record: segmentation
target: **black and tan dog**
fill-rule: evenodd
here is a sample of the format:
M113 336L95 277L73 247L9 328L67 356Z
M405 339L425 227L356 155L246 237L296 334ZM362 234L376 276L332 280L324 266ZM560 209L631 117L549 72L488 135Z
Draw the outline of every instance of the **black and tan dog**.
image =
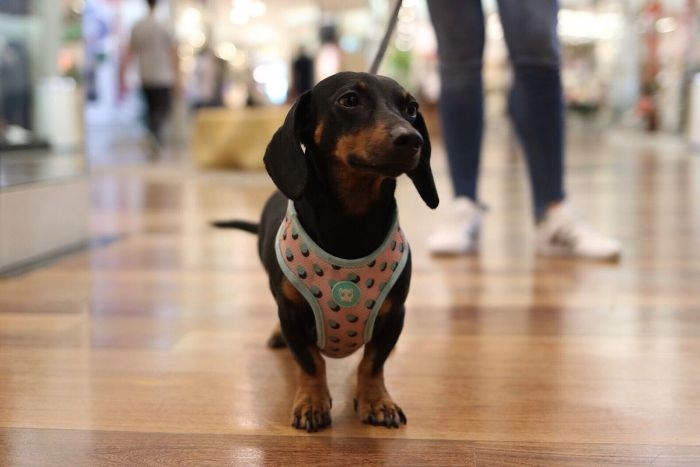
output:
M293 403L292 426L314 432L330 425L331 398L327 384L323 354L332 357L343 357L365 344L364 355L358 369L355 409L365 423L392 428L407 422L403 411L391 398L384 384L383 367L402 330L411 272L410 251L397 222L397 208L394 196L397 176L408 174L424 202L433 209L438 205L438 197L429 163L430 144L424 121L414 98L390 78L364 73L344 72L329 77L298 98L267 147L264 159L266 169L279 190L267 202L259 224L235 221L213 223L220 227L239 228L258 233L259 254L269 276L269 284L277 304L281 330L270 338L270 346L288 345L300 368L297 392Z

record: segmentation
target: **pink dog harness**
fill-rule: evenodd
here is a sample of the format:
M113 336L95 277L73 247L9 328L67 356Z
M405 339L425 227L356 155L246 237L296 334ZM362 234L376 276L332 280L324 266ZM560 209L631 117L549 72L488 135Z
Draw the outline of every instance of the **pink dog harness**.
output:
M288 279L305 298L314 312L317 332L317 344L324 354L330 357L341 358L351 354L371 339L375 321L382 304L406 265L409 247L395 217L390 231L382 245L367 257L349 260L332 256L320 248L307 234L299 222L292 201L288 205L287 214L278 231L276 242L276 255L281 268Z

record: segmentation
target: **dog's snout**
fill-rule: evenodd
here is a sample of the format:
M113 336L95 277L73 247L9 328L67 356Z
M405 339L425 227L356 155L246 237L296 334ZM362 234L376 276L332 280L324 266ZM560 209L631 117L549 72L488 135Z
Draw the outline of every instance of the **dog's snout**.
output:
M420 148L423 143L423 137L415 129L401 128L395 128L391 133L392 140L394 145L403 148L408 148L416 150Z

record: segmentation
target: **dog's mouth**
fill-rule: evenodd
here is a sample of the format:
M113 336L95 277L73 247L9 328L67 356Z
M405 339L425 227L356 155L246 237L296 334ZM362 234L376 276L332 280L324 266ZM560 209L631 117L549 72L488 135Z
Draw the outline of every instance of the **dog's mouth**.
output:
M347 162L350 168L368 171L386 176L397 177L414 169L417 165L419 161L419 151L417 151L411 157L407 157L403 154L400 158L388 160L378 158L375 160L369 160L360 157L354 154L350 154L347 158Z

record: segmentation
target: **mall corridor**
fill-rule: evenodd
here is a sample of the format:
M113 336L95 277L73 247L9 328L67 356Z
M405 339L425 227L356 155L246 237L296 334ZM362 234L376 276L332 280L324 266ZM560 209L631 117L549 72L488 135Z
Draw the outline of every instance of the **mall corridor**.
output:
M357 355L328 363L329 383L333 398L333 427L312 435L289 427L296 375L287 350L270 350L264 345L275 323L275 310L251 234L209 228L209 220L235 217L255 220L272 186L265 173L196 170L187 158L95 167L89 179L91 248L0 282L0 465L403 465L546 465L569 466L614 465L696 466L700 464L700 242L700 159L679 139L580 126L571 132L567 182L572 202L592 225L623 240L626 249L619 264L538 258L533 255L528 186L520 157L505 149L502 128L487 135L482 194L489 206L479 255L433 259L423 244L436 219L404 179L398 192L402 225L413 247L414 271L404 332L385 369L388 388L408 416L408 425L397 430L362 425L352 408ZM443 148L436 142L434 168L443 198L449 194Z
M700 466L700 0L58 0L0 0L0 467L295 466L499 467ZM256 220L275 187L262 162L271 138L284 122L289 122L270 152L285 164L285 150L304 146L306 158L339 157L332 179L347 202L320 211L321 229L300 204L302 224L329 251L358 260L377 245L385 206L367 211L375 222L346 219L363 208L359 186L380 186L364 174L394 174L411 166L403 162L426 148L424 122L430 136L431 166L442 203L435 211L428 209L408 177L400 176L396 192L401 228L411 246L412 270L403 331L384 368L386 387L409 421L398 428L371 427L367 399L385 397L360 350L344 359L326 359L333 425L312 433L292 427L296 391L328 409L323 384L298 370L289 350L267 348L279 318L253 234L211 227L213 220ZM388 290L376 270L400 268L402 260L388 252L369 276L357 271L331 279L306 244L284 255L308 256L297 276L321 276L339 293L309 284L308 295L323 295L327 308L339 310L348 290ZM397 295L364 297L358 304L381 315L371 334L388 349L393 340L381 339ZM328 319L328 327L355 338L365 317L354 311ZM324 79L341 71L367 72L374 62L404 90L373 77ZM600 258L621 255L613 262L536 255L536 245ZM466 251L478 230L478 251L449 257L430 254L437 249ZM417 183L428 203L434 200L428 176ZM366 394L357 414L354 405L358 379ZM297 188L305 175L279 170ZM450 216L457 228L434 235ZM453 191L482 203L454 202ZM296 299L296 291L283 285L283 295ZM573 212L555 207L564 197ZM547 214L535 226L532 213Z

